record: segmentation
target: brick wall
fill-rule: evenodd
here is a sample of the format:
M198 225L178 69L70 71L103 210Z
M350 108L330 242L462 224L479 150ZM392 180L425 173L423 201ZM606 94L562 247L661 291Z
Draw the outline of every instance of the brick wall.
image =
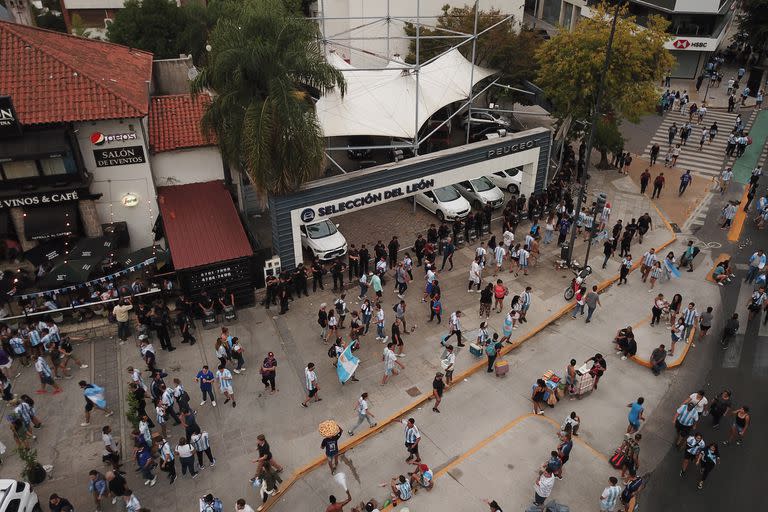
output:
M78 204L81 220L84 230L85 236L90 237L97 237L103 235L101 224L95 204L93 200L90 199L86 200L80 200Z

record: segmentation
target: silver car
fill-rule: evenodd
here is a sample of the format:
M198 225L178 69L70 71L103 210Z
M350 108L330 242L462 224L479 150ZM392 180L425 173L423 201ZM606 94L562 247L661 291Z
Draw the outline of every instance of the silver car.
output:
M487 203L494 209L502 207L504 202L504 193L486 177L481 175L481 177L469 180L463 181L454 185L457 191L469 201L473 208L482 209Z

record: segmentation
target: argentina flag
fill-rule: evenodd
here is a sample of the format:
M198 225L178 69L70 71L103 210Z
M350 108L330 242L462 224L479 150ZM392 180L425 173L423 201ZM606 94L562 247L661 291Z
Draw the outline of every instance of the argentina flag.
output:
M359 364L359 358L358 358L352 354L352 344L351 342L339 356L336 367L339 380L342 384L348 381L353 375Z
M86 398L99 408L104 409L106 408L106 400L104 394L104 389L94 384L90 384L89 386L84 389L84 394Z

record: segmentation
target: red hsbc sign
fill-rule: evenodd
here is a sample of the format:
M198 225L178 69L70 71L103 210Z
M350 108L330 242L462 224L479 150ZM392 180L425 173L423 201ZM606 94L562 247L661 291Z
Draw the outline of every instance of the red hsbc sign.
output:
M686 49L691 45L690 41L689 41L685 39L677 39L671 44L677 49L682 49L680 50Z

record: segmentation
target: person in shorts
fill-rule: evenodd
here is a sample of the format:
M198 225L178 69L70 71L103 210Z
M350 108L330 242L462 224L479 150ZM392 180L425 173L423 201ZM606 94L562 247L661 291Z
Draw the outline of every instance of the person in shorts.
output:
M335 436L324 438L320 447L324 449L328 464L332 474L334 474L338 465L339 447L338 442L343 430L340 429L338 433Z
M675 427L678 435L677 444L678 447L682 446L683 442L688 438L693 427L698 420L699 416L695 403L689 402L681 405L677 410L675 416Z

